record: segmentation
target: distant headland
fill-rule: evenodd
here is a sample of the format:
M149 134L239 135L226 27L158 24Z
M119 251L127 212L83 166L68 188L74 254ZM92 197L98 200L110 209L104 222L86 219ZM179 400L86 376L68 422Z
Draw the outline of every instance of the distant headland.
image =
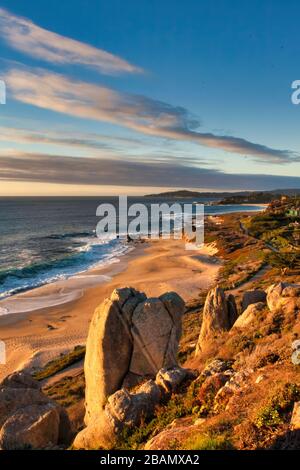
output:
M241 204L248 203L252 204L261 203L268 203L275 199L279 199L283 196L288 196L290 197L300 195L300 188L294 188L292 189L279 189L271 191L249 191L227 192L207 192L184 190L169 191L155 194L148 194L143 197L156 198L179 198L212 199L216 200L218 204Z

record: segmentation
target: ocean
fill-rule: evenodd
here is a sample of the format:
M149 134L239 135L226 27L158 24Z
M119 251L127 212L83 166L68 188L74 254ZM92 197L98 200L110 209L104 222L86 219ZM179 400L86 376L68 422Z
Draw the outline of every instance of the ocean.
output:
M119 199L110 197L93 197L79 198L0 198L0 299L58 280L67 278L85 271L90 268L102 266L119 261L120 257L132 249L132 245L123 240L115 239L105 235L98 239L95 230L99 219L96 215L96 208L103 202L117 205ZM261 210L261 206L238 206L217 206L205 205L205 214L217 214L241 211ZM128 197L128 204L142 202L147 204L162 202L162 200ZM184 199L176 202L187 203L196 201ZM206 204L210 201L198 199L198 202ZM164 199L163 202L174 203L174 199L170 200Z

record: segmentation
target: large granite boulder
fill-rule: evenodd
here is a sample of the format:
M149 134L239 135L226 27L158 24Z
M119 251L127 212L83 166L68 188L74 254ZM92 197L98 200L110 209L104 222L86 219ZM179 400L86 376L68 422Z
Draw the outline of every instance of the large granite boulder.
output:
M266 308L266 304L262 302L258 302L258 303L249 304L245 311L238 317L233 326L235 328L245 328L252 324L258 317L262 311Z
M267 291L267 305L271 312L276 312L281 310L284 313L292 313L300 311L300 285L296 284L291 284L280 282L281 283L271 285Z
M185 307L184 301L174 292L168 292L157 298L147 298L144 293L138 292L131 287L114 290L109 299L105 300L101 306L96 309L90 327L87 341L84 368L86 384L86 405L85 424L89 427L80 434L81 445L93 446L100 429L106 428L107 436L110 428L115 435L116 419L107 419L107 416L118 416L110 408L117 392L119 400L121 396L124 403L129 400L128 390L144 381L154 379L158 371L164 368L177 367L177 356L179 340L181 335L181 320ZM137 409L137 400L142 403L142 394L138 398L130 396L130 409Z
M6 450L32 448L32 449L53 447L59 444L69 444L71 437L71 430L69 421L65 410L59 405L41 392L39 383L32 379L29 374L22 372L16 372L5 379L0 385L0 448Z
M220 287L212 288L207 295L203 311L203 316L201 328L196 349L196 355L200 353L208 340L213 338L217 333L229 330L235 321L237 316L236 308L233 296L226 298L224 291Z
M89 330L84 368L86 383L86 410L85 421L87 425L94 421L96 416L101 414L109 397L123 387L130 388L146 378L154 378L159 370L164 367L168 368L177 365L177 354L179 341L181 334L181 318L184 312L185 305L183 300L175 293L170 292L163 295L159 298L146 298L145 294L138 292L132 288L124 288L115 290L95 312Z
M258 289L254 290L244 292L242 299L242 313L246 310L249 305L254 304L261 302L266 302L266 292L262 290Z
M147 375L155 375L160 368L171 366L177 363L176 355L177 355L179 335L176 326L176 324L166 308L162 300L153 298L146 300L137 306L132 316L132 334L134 342L134 346L129 371L140 376Z
M175 327L177 340L179 341L182 333L182 316L185 310L185 304L183 300L177 293L173 292L166 292L158 298L163 302L164 306L167 310L173 321Z
M127 288L114 291L109 299L105 299L101 306L97 308L92 319L87 340L84 367L86 382L85 401L86 399L86 410L85 421L87 425L95 414L99 414L102 410L105 404L107 397L112 394L121 387L124 378L128 371L133 347L133 342L130 329L131 316L133 308L126 308L123 315L122 307L129 301L131 307L133 305L143 298L141 294L137 294L132 289Z
M34 389L25 389L19 388L15 389L11 388L2 388L2 385L0 385L0 429L4 424L9 417L20 409L33 404L44 405L48 403L49 401L48 397L47 397L38 390Z
M227 298L228 316L229 325L232 326L235 322L238 317L238 311L236 303L235 298L232 294L229 294Z
M43 405L30 405L24 408L18 410L6 420L0 431L0 445L2 449L9 450L32 448L33 449L41 449L46 447L50 448L57 445L59 437L59 429L60 417L58 407L52 403L48 403Z

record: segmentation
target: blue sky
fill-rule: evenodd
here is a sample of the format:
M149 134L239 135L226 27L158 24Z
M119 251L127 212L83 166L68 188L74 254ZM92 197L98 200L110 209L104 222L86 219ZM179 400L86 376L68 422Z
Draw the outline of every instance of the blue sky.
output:
M298 38L300 4L296 0L218 1L130 1L73 0L72 5L66 0L48 2L5 0L0 3L0 77L7 84L7 104L0 107L0 194L82 194L145 193L148 189L193 188L204 190L274 189L280 187L300 187L300 150L299 135L300 107L291 103L291 83L300 77L299 65L300 45Z

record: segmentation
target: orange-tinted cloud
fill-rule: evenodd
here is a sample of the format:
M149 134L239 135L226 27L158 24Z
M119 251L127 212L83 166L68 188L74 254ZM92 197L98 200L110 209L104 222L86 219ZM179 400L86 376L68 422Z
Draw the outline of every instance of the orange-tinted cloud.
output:
M201 145L243 155L250 156L254 159L270 163L281 164L300 161L299 155L289 150L276 149L238 137L200 132L198 129L200 125L199 121L191 116L186 109L139 95L121 93L106 87L71 79L65 76L49 72L43 69L14 68L9 70L5 78L10 92L16 100L32 105L77 117L109 122L129 128L147 135L197 143Z

